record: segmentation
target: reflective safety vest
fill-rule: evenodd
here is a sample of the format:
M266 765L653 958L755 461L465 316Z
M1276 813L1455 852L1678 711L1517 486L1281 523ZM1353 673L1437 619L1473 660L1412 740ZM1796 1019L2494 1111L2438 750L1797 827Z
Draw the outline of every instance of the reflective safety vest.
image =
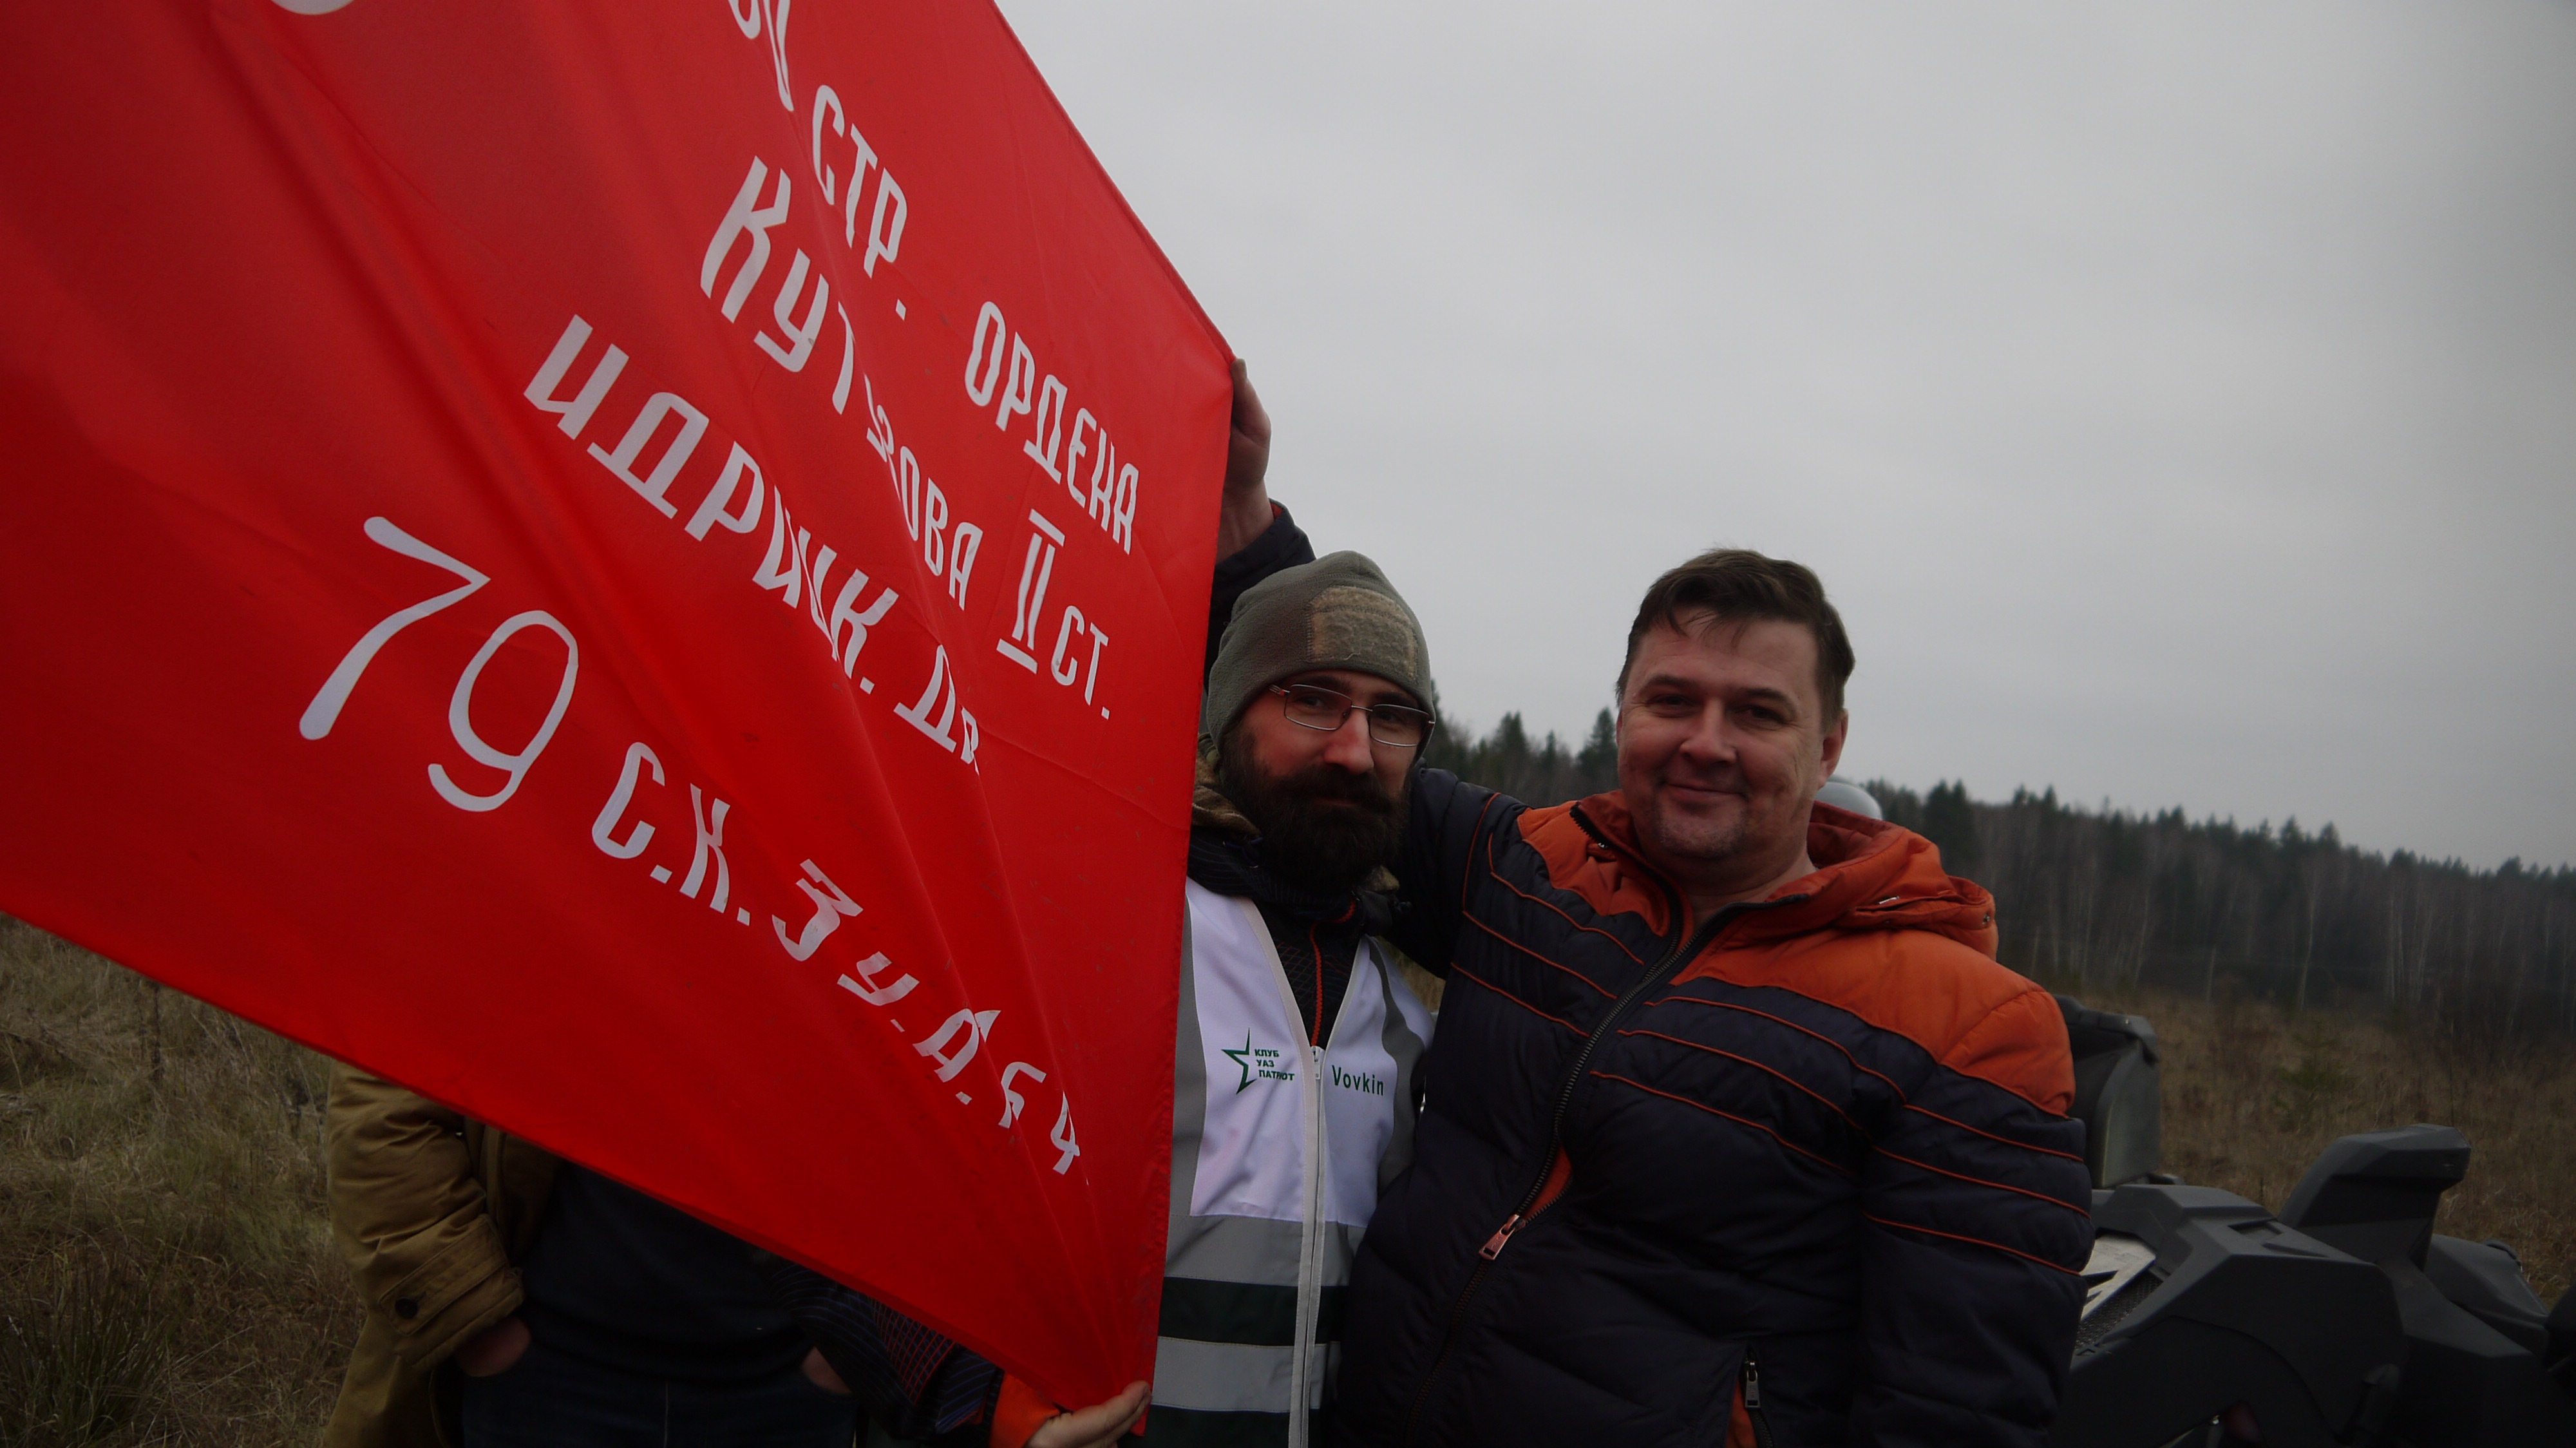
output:
M1189 882L1176 1057L1169 1237L1147 1443L1305 1445L1326 1440L1348 1270L1379 1193L1411 1159L1418 1060L1432 1033L1431 1018L1375 939L1359 942L1346 992L1322 1045L1311 1045L1272 938L1253 902L1216 893Z

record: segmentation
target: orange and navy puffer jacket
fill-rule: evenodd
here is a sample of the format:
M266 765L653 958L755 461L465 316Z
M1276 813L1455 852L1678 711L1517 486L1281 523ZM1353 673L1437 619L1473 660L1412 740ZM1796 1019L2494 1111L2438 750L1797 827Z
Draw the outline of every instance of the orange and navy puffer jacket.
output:
M1350 1282L1339 1390L1347 1440L1366 1445L2037 1445L2043 1441L2068 1367L2091 1231L2066 1032L2051 996L1996 962L1991 897L1944 872L1930 842L1894 826L1819 805L1809 835L1816 871L1772 895L1694 922L1680 893L1641 862L1618 794L1538 810L1424 769L1400 869L1407 905L1397 943L1446 978L1412 1167L1380 1200Z

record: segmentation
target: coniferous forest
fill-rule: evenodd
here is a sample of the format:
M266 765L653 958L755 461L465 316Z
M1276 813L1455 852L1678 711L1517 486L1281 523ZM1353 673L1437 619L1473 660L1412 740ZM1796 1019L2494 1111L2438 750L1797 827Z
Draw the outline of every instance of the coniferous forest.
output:
M1936 783L1928 792L1876 779L1863 782L1892 821L1923 833L1941 848L1946 867L1996 895L2003 962L2062 989L2145 986L2210 998L2226 993L2267 998L2298 1011L2319 1005L2388 1010L2483 1036L2576 1031L2576 868L2531 868L2514 859L2488 871L2399 851L2387 855L2345 845L2331 823L2311 831L2294 820L2245 827L2230 819L2188 819L2179 808L2156 813L2069 804L2052 789L2017 789L2007 801L1975 801L1960 783ZM1553 733L1534 740L1516 713L1480 739L1464 728L1436 733L1426 762L1540 805L1616 787L1615 746L1606 709L1582 745L1570 748Z

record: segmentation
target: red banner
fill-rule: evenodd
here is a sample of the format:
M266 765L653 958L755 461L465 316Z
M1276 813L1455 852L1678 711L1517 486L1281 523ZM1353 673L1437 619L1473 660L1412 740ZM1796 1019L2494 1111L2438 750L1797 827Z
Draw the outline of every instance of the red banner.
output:
M1149 1369L1162 1253L1174 995L1191 741L1228 395L1225 350L988 4L670 0L460 5L397 0L92 0L16 7L0 27L0 675L0 908L631 1183L914 1311L1070 1401L1094 1401Z

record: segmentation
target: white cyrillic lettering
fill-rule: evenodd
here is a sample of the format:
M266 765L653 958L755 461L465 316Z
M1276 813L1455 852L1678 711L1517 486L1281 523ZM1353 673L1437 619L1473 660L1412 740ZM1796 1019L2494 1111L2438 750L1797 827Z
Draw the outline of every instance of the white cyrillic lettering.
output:
M625 756L617 785L595 820L591 833L594 845L613 858L632 859L646 848L656 830L651 823L639 820L623 842L616 841L611 834L630 803L641 766L650 765L654 784L660 785L665 782L663 769L655 753L645 744L639 741L631 744Z
M933 673L920 698L910 705L897 705L894 711L944 750L955 753L957 745L950 732L958 710L957 694L949 679L949 667L944 646L936 646ZM930 711L944 702L945 708L935 725L929 720Z
M856 213L863 188L863 180L869 168L877 162L877 156L854 123L848 128L847 137L852 143L854 152L845 204L845 245L856 247Z
M969 576L980 547L983 531L978 525L960 522L951 537L948 574L949 580L948 590L958 607L964 608Z
M708 860L712 857L715 865L715 881L708 908L720 914L724 911L729 896L729 868L723 849L723 833L730 802L718 798L713 800L711 811L706 807L700 787L692 783L690 788L696 837L691 867L681 887L684 897L695 899L705 879Z
M872 276L875 263L881 258L891 262L897 257L906 219L907 207L904 192L881 166L878 171L879 183L872 213L870 242L863 260L863 273Z
M1011 1062L1004 1070L1001 1080L1004 1103L999 1125L1007 1129L1012 1125L1025 1107L1025 1098L1010 1088L1015 1076L1025 1074L1034 1082L1043 1082L1047 1079L1045 1072L1025 1062Z
M922 477L917 459L908 446L899 449L895 471L896 488L909 535L916 539L920 538Z
M1083 695L1086 705L1095 702L1094 694L1098 678L1101 652L1109 641L1107 635L1095 623L1090 627L1093 638L1089 672L1086 676Z
M1004 359L1004 347L1010 338L1001 310L988 300L979 312L964 376L965 387L971 403L979 408L992 400Z
M575 315L524 394L539 410L561 414L560 429L568 436L576 439L628 362L627 353L610 344L578 394L569 401L557 401L553 395L593 331L584 318Z
M1055 460L1063 427L1063 407L1067 394L1066 386L1054 375L1048 374L1041 385L1034 416L1032 439L1024 444L1024 451L1041 465L1053 481L1062 482Z
M869 582L868 574L855 568L844 583L825 626L826 637L831 640L834 656L843 663L846 677L854 675L855 662L868 637L868 630L880 622L898 599L892 588L883 589L875 600L863 612L856 609L856 600ZM846 641L842 636L844 625L848 627Z
M845 309L836 305L835 310L844 326L844 352L832 400L835 413L845 412L854 373L855 353L854 329L849 320Z
M1061 616L1058 636L1049 663L1051 676L1060 685L1070 685L1081 669L1079 653L1069 662L1066 657L1068 642L1079 639L1085 630L1085 620L1078 606L1068 605Z
M708 427L706 416L676 394L661 391L650 397L613 454L594 444L587 451L665 516L676 516L676 507L663 496ZM680 430L647 477L638 477L632 468L664 417L676 414L682 419Z
M1119 543L1123 552L1132 552L1132 521L1136 510L1139 484L1139 471L1132 462L1121 469L1111 529L1113 539Z
M1058 1174L1066 1173L1071 1163L1080 1153L1070 1116L1069 1097L1062 1100L1059 1117L1050 1135L1049 1142L1059 1148L1061 1154L1053 1169Z
M945 549L945 530L950 518L949 506L944 493L935 482L924 478L923 557L925 565L934 577L942 575Z
M362 673L389 639L403 628L455 604L490 582L488 576L425 544L380 515L366 519L362 529L368 538L389 550L441 568L466 581L462 586L386 616L361 636L330 673L299 720L299 732L306 740L318 740L328 735Z
M838 553L831 545L819 545L806 575L806 606L810 618L819 631L825 628L823 601L826 579Z
M1032 536L1019 587L1012 639L1033 650L1037 647L1045 595L1056 550L1064 541L1063 532L1033 509L1029 517L1038 534ZM1027 665L1034 671L1034 660Z
M916 1052L940 1063L936 1078L943 1082L952 1081L974 1057L998 1015L998 1009L976 1012L962 1007L949 1018L931 1038L915 1045ZM948 1043L963 1030L964 1038L953 1053L947 1051Z
M837 929L843 917L855 917L863 911L811 859L802 862L802 870L811 879L794 882L815 905L815 911L796 940L788 938L785 920L773 915L773 928L782 946L793 959L801 962L810 958L830 934Z
M1115 445L1105 440L1105 431L1095 460L1088 506L1089 515L1105 529L1112 515L1117 466Z
M823 135L827 114L832 134L842 136L845 128L844 115L836 92L829 84L818 86L813 103L811 161L824 203L828 206L837 201L835 173L825 164L823 156Z
M569 631L549 613L534 609L506 619L490 636L468 665L452 695L449 716L451 735L472 759L508 774L507 784L491 795L473 795L455 784L442 765L434 763L427 768L434 789L451 805L474 813L495 809L514 794L539 754L547 747L571 700L577 677L578 647ZM470 719L471 694L481 672L508 637L528 627L542 627L556 634L566 645L567 652L557 694L545 718L527 744L515 754L504 754L481 739Z
M1055 547L1045 547L1042 557L1034 558L1034 579L1029 568L1024 567L1020 608L1017 615L1014 637L1024 640L1027 647L1034 649L1038 644L1045 593L1051 576L1052 562L1056 552ZM1032 554L1036 552L1039 545L1032 539Z
M811 262L801 248L793 256L791 268L773 306L773 315L787 342L774 342L765 331L756 332L755 342L790 373L800 371L809 358L821 326L830 291L829 280L818 273L814 276L815 284L812 303L801 327L794 320L793 309L803 290Z
M1097 431L1096 421L1087 408L1077 409L1067 451L1062 480L1078 509L1086 501L1082 484L1078 476L1078 464L1087 447L1083 436L1087 427Z
M787 62L784 49L786 32L792 0L764 0L768 5L768 39L775 67L778 92L783 108L792 113L794 109Z
M862 374L862 382L866 392L866 407L870 425L867 435L868 442L890 469L894 466L895 445L889 417L885 409L874 401L872 379Z
M703 540L711 526L720 525L736 533L750 533L761 513L764 489L762 476L756 463L739 444L734 444L724 467L709 492L695 511L686 531L693 538ZM739 515L725 511L740 480L745 473L749 475L750 489Z
M1029 413L1036 373L1033 356L1024 339L1015 335L1012 341L1008 375L996 414L996 428L1006 428L1013 413L1025 414Z
M743 304L764 268L772 247L767 231L785 219L789 208L790 178L782 168L769 207L754 209L758 191L767 169L763 161L755 157L742 187L712 239L702 264L701 291L712 298L715 281L736 236L748 236L750 252L729 288L720 310L727 320L736 320Z
M870 1004L881 1007L890 1005L908 995L919 982L907 972L890 984L881 987L876 984L876 977L891 966L887 958L880 951L851 967L860 977L856 980L846 974L839 977L839 984Z
M773 510L773 534L766 556L752 579L760 589L781 591L786 606L796 606L802 595L810 531L793 527L782 497ZM793 544L787 542L792 528Z

